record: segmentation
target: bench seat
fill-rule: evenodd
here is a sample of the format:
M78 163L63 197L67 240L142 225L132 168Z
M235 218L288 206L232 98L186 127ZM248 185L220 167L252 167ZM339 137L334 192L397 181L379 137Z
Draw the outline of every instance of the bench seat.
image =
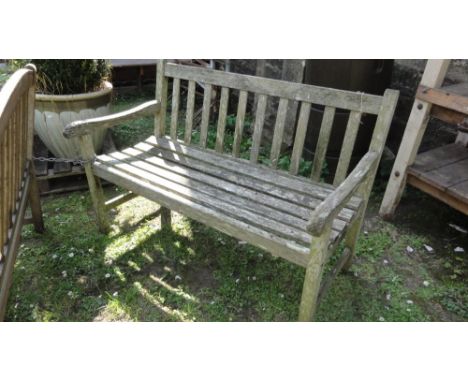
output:
M258 164L220 154L214 151L186 145L180 141L152 136L132 147L123 150L97 156L93 164L93 172L100 177L189 217L222 231L240 240L244 240L303 267L307 265L310 255L311 235L304 229L313 209L335 189L332 185L314 182L306 178L295 176ZM334 221L329 245L337 244L355 218L362 200L353 196Z

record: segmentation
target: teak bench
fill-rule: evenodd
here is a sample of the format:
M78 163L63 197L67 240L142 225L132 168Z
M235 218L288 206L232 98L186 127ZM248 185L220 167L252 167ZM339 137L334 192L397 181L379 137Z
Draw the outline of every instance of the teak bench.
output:
M387 90L383 96L378 96L173 64L160 60L157 69L156 99L127 111L104 117L71 123L64 131L65 137L75 137L79 140L83 159L89 160L85 168L100 230L106 231L108 226L102 189L99 180L101 178L160 204L162 225L170 225L170 210L173 210L268 251L306 269L299 315L299 320L311 320L321 297L329 282L321 282L323 267L339 243L344 241L345 250L331 275L350 264L368 200L398 97L398 91ZM97 128L108 128L130 119L155 114L155 135L132 147L105 155L95 155L89 132ZM319 183L336 109L350 110L349 119L333 185ZM297 176L312 105L325 106L319 136L312 168L311 179ZM276 169L280 155L288 104L294 101L300 103L300 108L289 173ZM369 150L347 177L348 170L361 118L364 113L378 115ZM279 99L270 153L271 167L258 164L266 107L268 98ZM241 139L249 132L243 131L249 93L255 95L256 107L249 161L239 158ZM229 96L234 93L238 96L237 112L232 153L224 153L224 139ZM215 150L207 148L208 129L215 87L221 88ZM202 85L204 92L199 144L195 145L191 142L194 127L195 92L197 84ZM188 88L187 96L184 140L177 140L178 117L181 104L181 83ZM168 108L168 84L172 86L169 134L166 136L166 112Z

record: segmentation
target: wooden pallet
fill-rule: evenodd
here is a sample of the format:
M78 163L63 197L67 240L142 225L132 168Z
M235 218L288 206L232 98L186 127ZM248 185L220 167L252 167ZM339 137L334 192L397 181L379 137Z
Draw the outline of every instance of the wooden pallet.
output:
M412 185L468 215L468 83L463 83L447 86L442 86L449 64L451 60L428 60L405 131L400 148L395 161L380 210L380 215L384 218L392 218L407 182ZM443 146L417 155L427 124L430 116L457 126L458 132L455 143Z

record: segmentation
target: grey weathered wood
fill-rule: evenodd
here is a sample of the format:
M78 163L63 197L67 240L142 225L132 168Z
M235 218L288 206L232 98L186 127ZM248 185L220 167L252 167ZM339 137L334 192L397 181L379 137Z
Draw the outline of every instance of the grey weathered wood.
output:
M273 168L277 167L278 162L281 151L281 147L283 140L284 131L286 118L288 110L288 99L282 98L279 103L278 108L275 124L272 145L270 155L271 164Z
M161 107L160 103L156 100L149 101L130 109L122 112L116 113L102 117L93 118L85 120L76 121L71 123L66 126L63 133L66 138L70 138L90 134L95 129L104 129L113 127L119 124L133 120L139 117L150 116L160 111Z
M108 200L105 202L105 206L106 210L110 210L113 209L126 202L133 199L139 195L137 195L131 192L126 192L128 193L121 194L113 198Z
M353 195L357 189L367 178L371 173L373 169L377 166L379 158L379 154L371 151L366 154L361 160L345 181L341 183L339 187L314 210L311 216L307 229L314 235L320 235L323 231L326 225L334 219L336 215Z
M242 140L244 125L246 108L247 104L248 92L241 90L239 93L238 107L237 110L236 121L232 153L234 157L239 157L240 153L240 148Z
M257 163L259 154L261 142L264 123L266 107L267 103L267 95L261 94L258 99L257 107L256 112L255 118L254 129L252 140L252 144L250 156L250 161L253 163Z
M196 85L195 81L189 81L188 86L187 102L186 111L185 133L184 137L184 141L187 145L191 143L193 124L194 115L195 99L195 95Z
M324 110L319 136L316 147L315 152L312 168L311 175L311 179L319 182L320 178L324 164L327 150L332 130L335 113L335 107L326 106Z
M361 112L351 111L349 117L344 138L343 141L338 164L336 170L333 184L336 186L340 185L344 180L346 178L354 147L356 139L360 124L361 116Z
M171 120L170 131L170 135L172 139L177 139L178 116L179 112L180 84L180 79L176 78L175 78L173 82L172 105Z
M200 140L199 145L204 148L206 147L207 143L208 131L210 115L211 104L212 94L212 86L209 84L205 84L204 95L202 110L202 119L200 129Z
M301 105L299 117L296 131L296 135L294 143L292 155L291 154L290 174L296 175L298 172L301 158L302 158L303 149L306 135L310 112L311 104L303 102Z
M278 97L298 101L302 101L314 104L324 105L351 110L358 110L364 113L375 114L379 113L381 102L381 97L367 94L359 94L355 92L332 89L309 85L265 78L224 72L205 68L198 68L176 64L168 63L165 69L166 76L171 77L175 77L235 89L243 90L259 94Z
M166 60L158 60L157 68L156 83L156 92L155 96L157 101L160 103L160 108L155 115L155 128L154 132L155 136L160 137L165 135L166 116L167 106L168 79L165 75Z
M221 93L219 113L218 120L217 130L216 145L216 151L222 154L223 150L226 122L227 115L229 96L229 89L223 87Z

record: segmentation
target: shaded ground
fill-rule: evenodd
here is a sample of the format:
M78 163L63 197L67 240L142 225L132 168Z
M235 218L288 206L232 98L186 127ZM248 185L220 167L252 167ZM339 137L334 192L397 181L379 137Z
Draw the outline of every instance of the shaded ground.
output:
M88 191L44 198L46 234L36 235L29 226L23 229L23 239L15 270L6 319L13 321L82 321L123 320L148 321L294 321L297 317L304 270L179 215L175 215L172 231L160 229L157 205L142 198L137 198L114 211L112 232L106 236L97 232ZM468 234L457 229L468 230L468 219L445 205L416 190L408 188L393 222L384 222L376 215L384 187L377 182L369 208L363 233L360 237L356 260L349 273L339 274L320 307L317 318L321 321L453 321L468 320L467 253L455 253L455 247L461 247L468 251ZM114 136L118 145L129 144L152 131L151 122L143 120L135 124L118 127ZM126 107L133 102L124 100L117 104L117 109ZM114 194L116 190L109 187L105 193ZM307 170L308 164L304 162L302 169ZM424 245L433 247L430 253Z

